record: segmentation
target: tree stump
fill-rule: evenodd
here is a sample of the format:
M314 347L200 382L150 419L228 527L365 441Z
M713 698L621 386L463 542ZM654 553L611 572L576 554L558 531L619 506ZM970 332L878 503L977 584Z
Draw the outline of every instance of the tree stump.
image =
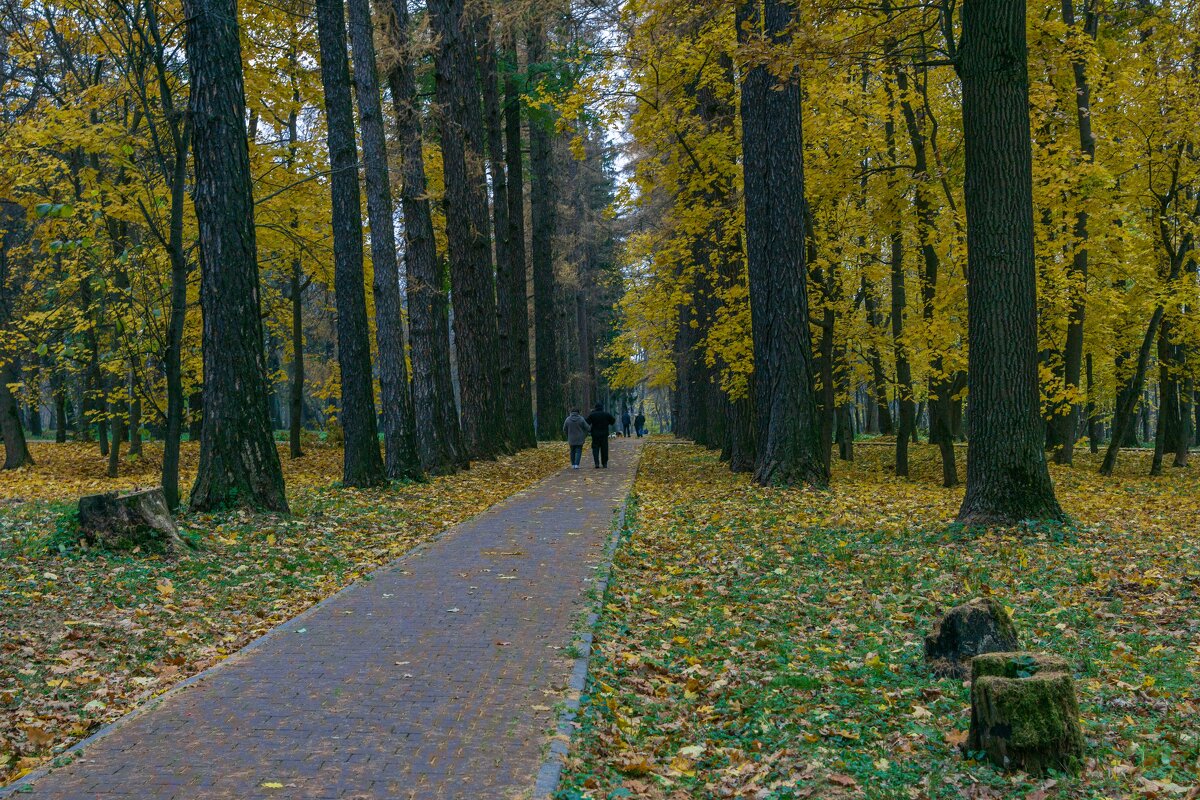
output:
M969 672L971 659L984 653L1016 651L1020 648L1016 629L1002 604L994 598L976 598L951 609L937 622L933 630L925 639L925 659L937 675L944 677L965 678Z
M983 752L991 762L1005 770L1021 770L1040 777L1051 769L1067 772L1076 772L1082 764L1084 742L1079 720L1079 710L1072 678L1066 661L1056 656L1026 652L981 654L972 661L971 724L965 748L967 752Z
M167 507L164 492L160 487L123 494L112 492L82 497L79 502L79 521L81 533L88 544L113 549L129 549L141 546L161 546L172 552L178 552L187 548Z

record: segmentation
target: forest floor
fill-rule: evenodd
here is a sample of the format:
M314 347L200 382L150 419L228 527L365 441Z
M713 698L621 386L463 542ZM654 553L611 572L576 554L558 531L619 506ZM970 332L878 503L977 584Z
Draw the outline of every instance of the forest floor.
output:
M145 456L122 465L123 477L109 480L95 445L32 443L35 466L0 478L0 711L0 785L13 780L71 744L185 678L208 667L371 570L561 468L565 459L560 447L543 447L493 462L483 462L458 475L375 490L350 490L340 487L341 450L330 446L312 446L301 460L282 458L292 516L235 512L184 515L180 521L184 534L200 545L196 552L177 561L149 553L112 554L81 548L74 535L74 505L81 494L157 484L162 450L148 443ZM197 446L184 444L182 486L190 486L198 456Z
M910 480L889 473L891 447L856 447L854 463L836 463L831 491L764 489L728 472L714 454L689 445L646 446L632 508L631 533L618 552L593 655L590 694L559 798L873 798L1194 798L1200 795L1200 614L1200 497L1194 467L1148 478L1149 454L1123 452L1117 476L1105 480L1086 453L1074 468L1051 467L1060 499L1073 524L970 532L952 524L963 490L943 490L935 449L917 447ZM1063 655L1074 665L1087 745L1087 769L1078 777L1006 775L960 754L969 721L969 695L962 681L934 678L923 663L923 640L940 610L980 594L992 594L1010 608L1024 647Z

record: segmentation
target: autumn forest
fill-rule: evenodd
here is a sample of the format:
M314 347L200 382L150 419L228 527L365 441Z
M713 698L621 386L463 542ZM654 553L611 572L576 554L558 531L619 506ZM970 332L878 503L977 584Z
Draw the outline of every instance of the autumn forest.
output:
M495 700L495 728L438 716L428 734L443 750L381 761L342 733L305 727L307 742L238 751L244 770L208 777L114 749L123 775L174 775L144 797L317 796L335 762L352 797L501 797L528 784L540 799L1200 797L1200 623L1191 609L1200 590L1200 492L1189 456L1200 432L1200 5L1184 0L734 0L0 0L0 785L62 798L105 754L68 766L86 736L136 736L125 715L166 692L162 720L191 700L171 687L203 670L247 689L290 655L280 636L313 632L312 698L329 691L329 676L372 657L404 678L372 679L348 717L406 715L404 680L429 689L411 708L472 705L461 692L511 684L546 697ZM396 608L335 641L320 614L354 615L354 598L377 582ZM469 628L449 640L468 655L387 649L444 630L421 614L427 601ZM267 719L338 719L336 692L320 714L265 699ZM207 747L242 735L236 727L192 734ZM553 729L567 746L537 770ZM292 762L332 748L308 773Z

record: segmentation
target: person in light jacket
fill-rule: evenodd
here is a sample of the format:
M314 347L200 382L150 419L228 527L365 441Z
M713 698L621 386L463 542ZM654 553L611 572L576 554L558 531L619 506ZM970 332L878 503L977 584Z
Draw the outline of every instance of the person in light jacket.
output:
M571 465L573 469L579 469L584 445L591 427L578 409L572 409L564 423L563 430L566 435L570 450Z

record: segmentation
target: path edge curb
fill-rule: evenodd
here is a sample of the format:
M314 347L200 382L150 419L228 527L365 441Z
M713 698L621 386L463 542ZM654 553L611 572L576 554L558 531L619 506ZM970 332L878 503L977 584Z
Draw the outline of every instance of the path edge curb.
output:
M177 695L204 681L223 668L238 661L309 617L321 607L346 594L359 590L374 579L377 574L393 569L417 556L443 539L454 535L461 527L471 524L478 518L513 501L520 496L554 477L556 473L552 472L539 480L503 498L473 515L443 529L430 538L416 544L406 552L362 575L354 581L308 607L295 616L281 622L228 656L197 673L171 686L162 693L144 701L23 776L9 783L0 785L0 800L5 800L34 790L34 784L55 770L69 764L85 753L86 749L124 725L132 722ZM628 496L620 511L620 519L624 520L624 509L628 502Z
M593 607L588 612L583 629L574 643L580 653L573 663L567 694L545 759L537 772L531 800L550 800L559 787L581 705L581 700L587 686L594 634L598 625L613 570L614 559L627 527L627 514L641 467L641 453L627 493L616 516L614 530L606 544L602 571L596 580L595 587L597 596Z

